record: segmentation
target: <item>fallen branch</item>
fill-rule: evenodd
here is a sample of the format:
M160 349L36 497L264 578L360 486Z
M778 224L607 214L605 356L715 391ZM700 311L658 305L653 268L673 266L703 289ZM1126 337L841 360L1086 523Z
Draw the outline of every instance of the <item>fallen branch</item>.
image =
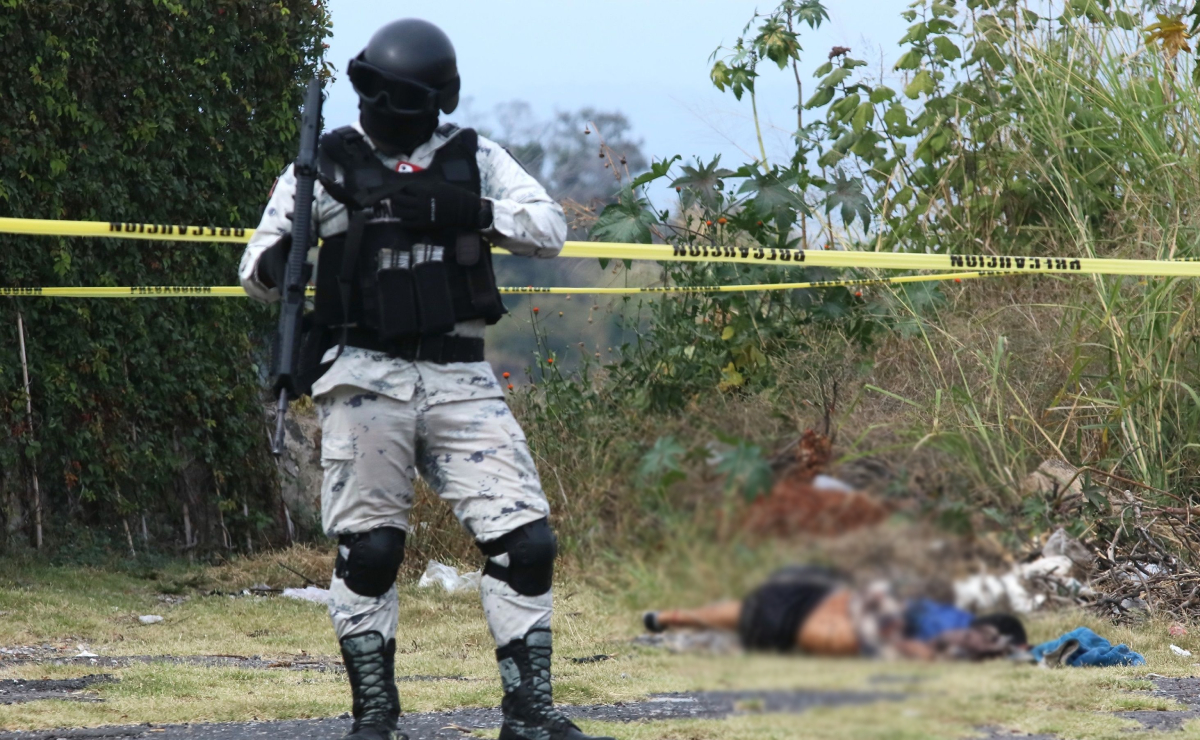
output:
M277 565L286 570L303 579L305 586L313 586L320 587L319 583L300 572L277 560Z

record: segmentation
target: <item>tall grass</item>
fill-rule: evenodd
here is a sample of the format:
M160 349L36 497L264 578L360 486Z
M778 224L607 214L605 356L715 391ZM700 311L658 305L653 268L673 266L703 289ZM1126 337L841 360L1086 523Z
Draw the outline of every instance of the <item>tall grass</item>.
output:
M1020 482L1043 458L1054 457L1116 474L1155 489L1186 499L1195 491L1200 454L1200 372L1195 309L1197 292L1195 280L1093 276L1076 278L1000 278L976 284L920 323L922 342L912 348L914 368L924 382L909 385L905 400L921 412L912 436L949 454L970 484L969 502L1032 514L1047 502L1032 501ZM1200 163L1196 138L1200 98L1190 80L1189 62L1169 62L1134 33L1077 20L1050 32L1041 27L1017 31L1007 39L1003 77L1015 111L994 134L1004 145L988 164L998 195L1006 182L1021 181L1038 192L1043 221L1011 229L1003 243L963 228L958 244L990 243L1017 253L1174 259L1196 259L1200 218L1192 204L1200 201ZM965 152L976 146L965 129L958 143ZM899 301L896 305L916 316L916 310ZM1080 531L1088 525L1077 517L1073 522Z
M1020 123L1022 130L1052 156L1038 160L1040 173L1053 188L1054 203L1063 223L1063 247L1074 241L1075 253L1165 259L1196 258L1199 220L1192 204L1200 199L1200 169L1195 138L1200 101L1186 69L1177 69L1151 48L1140 51L1110 34L1069 33L1069 54L1052 54L1026 42L1015 81L1038 94L1039 105ZM1091 293L1078 303L1081 346L1063 398L1094 410L1093 451L1159 489L1188 488L1195 475L1200 428L1200 400L1195 391L1197 375L1194 279L1157 279L1141 281L1097 277L1090 281ZM1097 198L1096 180L1111 181L1104 194L1118 197L1107 222L1095 223L1087 218L1087 204ZM1083 169L1075 151L1089 151L1089 167ZM1080 125L1074 110L1089 109L1085 125Z

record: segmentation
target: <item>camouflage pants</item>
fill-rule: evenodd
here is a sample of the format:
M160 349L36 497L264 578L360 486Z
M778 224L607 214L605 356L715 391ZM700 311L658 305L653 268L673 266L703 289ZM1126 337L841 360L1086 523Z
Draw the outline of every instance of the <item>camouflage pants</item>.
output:
M322 522L328 536L369 531L384 525L409 530L408 516L413 503L413 483L418 473L451 506L460 522L475 539L486 543L519 527L547 516L550 511L523 433L502 397L430 404L420 383L410 400L402 401L352 386L339 385L316 398L322 426ZM516 593L505 583L485 576L481 588L485 613L498 645L506 644L534 627L549 626L551 595L528 597ZM398 609L395 587L379 598L355 594L335 575L331 585L334 601L330 611L339 639L362 632L379 631L387 640L395 634Z

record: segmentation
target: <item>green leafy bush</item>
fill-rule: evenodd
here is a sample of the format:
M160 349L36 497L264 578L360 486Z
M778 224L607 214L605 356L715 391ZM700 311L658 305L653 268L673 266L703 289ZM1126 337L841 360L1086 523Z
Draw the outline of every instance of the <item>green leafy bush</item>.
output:
M4 0L0 5L0 66L4 103L0 108L0 216L193 224L244 224L255 222L270 184L294 152L302 84L316 70L329 23L322 1L132 0L89 4ZM269 323L268 312L245 301L201 299L126 300L24 298L0 300L0 486L8 531L30 527L30 473L39 475L49 543L69 546L76 524L109 526L146 514L151 527L180 533L184 504L200 546L245 541L240 532L268 528L280 512L274 468L266 446L255 338ZM1 236L2 286L226 285L234 281L239 245ZM16 329L18 310L25 318L34 410L34 428L27 425Z

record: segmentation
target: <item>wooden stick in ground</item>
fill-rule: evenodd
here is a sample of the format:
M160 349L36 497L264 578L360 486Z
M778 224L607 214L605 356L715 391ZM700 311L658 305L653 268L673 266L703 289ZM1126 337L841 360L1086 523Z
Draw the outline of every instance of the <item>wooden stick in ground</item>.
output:
M26 352L22 313L18 310L17 315L20 355L22 365L27 415L27 424L32 439L33 431L33 421L31 397L31 387ZM41 551L43 543L42 510L40 495L40 490L36 467L36 459L32 463L33 507L35 516L36 544L37 549Z

